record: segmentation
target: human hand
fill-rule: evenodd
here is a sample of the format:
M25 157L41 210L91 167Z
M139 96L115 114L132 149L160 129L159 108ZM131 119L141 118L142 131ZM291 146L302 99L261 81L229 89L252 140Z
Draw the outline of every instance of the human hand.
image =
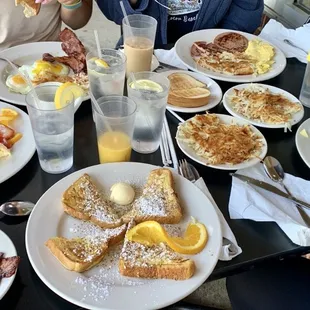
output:
M59 0L57 1L61 4L68 5L72 5L77 3L77 0ZM54 0L37 0L35 1L36 3L47 4L53 1Z

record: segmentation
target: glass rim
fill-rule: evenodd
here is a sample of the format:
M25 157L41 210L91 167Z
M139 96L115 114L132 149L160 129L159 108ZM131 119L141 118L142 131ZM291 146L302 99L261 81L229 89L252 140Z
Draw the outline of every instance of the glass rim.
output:
M102 113L102 114L97 111L95 107L94 110L94 112L101 117L112 120L119 120L131 117L135 114L137 110L137 106L136 102L132 99L126 96L116 95L103 96L103 98L104 98L108 99L101 103L98 103L98 100L94 98L94 97L91 91L90 90L90 94L91 100L95 100L100 107L102 104L106 104L111 102L115 102L116 101L112 99L118 99L122 98L118 101L124 102L122 103L126 102L127 105L133 104L134 108L132 112L125 116L121 116L117 117L107 116ZM123 99L126 98L126 100L124 101Z
M114 68L121 66L125 64L127 60L127 56L122 52L121 51L110 48L101 48L101 52L105 50L108 51L110 51L120 56L120 57L122 61L121 63L111 67L105 69L109 69ZM86 63L89 61L88 56L93 53L93 54L99 58L97 51L89 51L86 55Z
M128 27L129 27L133 29L147 29L155 27L157 27L158 23L158 21L154 18L153 17L148 15L133 14L125 17L123 17L122 21L122 25ZM149 24L152 27L134 27L130 25L129 19L134 17L138 20L142 21ZM149 22L145 20L145 21L141 20L144 19L148 19L149 21Z
M157 76L164 80L165 81L169 83L167 83L170 87L170 80L164 75L160 73L152 71L139 71L141 72L136 72L129 74L129 77L127 79L127 86L130 86L130 82L131 83L134 81L132 77L133 76L134 76L136 80L136 76L142 75L145 74L149 74L151 76ZM144 79L146 79L145 77ZM154 82L156 82L155 80Z
M47 89L53 87L58 87L55 85L37 85L27 93L25 97L26 104L27 108L29 106L34 109L38 111L50 112L61 111L69 107L75 103L75 98L73 94L73 92L69 91L72 95L72 99L73 99L71 102L60 108L56 108L56 106L52 109L45 109L39 108L35 106L35 103L29 103L27 99L30 95L33 99L33 102L37 101L36 100L35 96L32 95L36 88L40 88ZM41 101L51 104L52 102L50 102L38 99ZM56 93L55 91L54 95L55 97L55 93ZM55 102L52 103L56 104L55 103Z

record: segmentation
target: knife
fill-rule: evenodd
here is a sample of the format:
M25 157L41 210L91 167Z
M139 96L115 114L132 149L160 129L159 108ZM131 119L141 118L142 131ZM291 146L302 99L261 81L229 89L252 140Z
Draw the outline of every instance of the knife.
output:
M230 173L230 175L237 178L246 183L249 183L261 188L265 190L273 193L283 197L297 204L299 204L306 208L310 210L310 204L302 201L280 190L276 187L270 184L253 178L235 173Z

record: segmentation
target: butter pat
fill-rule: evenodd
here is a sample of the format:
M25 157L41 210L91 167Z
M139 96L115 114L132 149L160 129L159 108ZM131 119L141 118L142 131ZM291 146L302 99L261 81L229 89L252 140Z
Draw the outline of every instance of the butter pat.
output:
M127 205L131 203L134 200L135 194L134 190L129 184L125 183L116 183L111 187L111 191L110 200L115 203L121 205Z
M304 129L300 131L300 135L301 135L306 138L309 138L307 131Z

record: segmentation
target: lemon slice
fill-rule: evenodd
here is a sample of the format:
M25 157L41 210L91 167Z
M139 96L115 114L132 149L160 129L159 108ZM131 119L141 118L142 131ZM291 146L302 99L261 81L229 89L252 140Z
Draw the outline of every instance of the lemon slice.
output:
M161 92L163 91L163 87L159 84L153 81L144 79L142 79L131 83L130 86L130 87L134 89L138 89L147 90L155 92Z
M105 68L109 68L109 66L106 61L102 60L104 59L97 58L95 61L95 63L97 66Z
M131 241L137 242L149 246L156 245L162 243L167 244L170 248L176 252L183 254L197 254L203 250L207 242L208 238L208 234L206 228L203 224L196 222L190 222L183 237L171 237L159 223L155 221L147 221L139 224L134 227L127 232L126 238Z
M83 89L79 86L75 84L70 82L67 82L58 87L58 88L55 95L55 99L54 100L56 109L60 109L64 107L69 103L71 102L72 98L72 93L74 97L74 100L80 97L83 97L85 93Z

